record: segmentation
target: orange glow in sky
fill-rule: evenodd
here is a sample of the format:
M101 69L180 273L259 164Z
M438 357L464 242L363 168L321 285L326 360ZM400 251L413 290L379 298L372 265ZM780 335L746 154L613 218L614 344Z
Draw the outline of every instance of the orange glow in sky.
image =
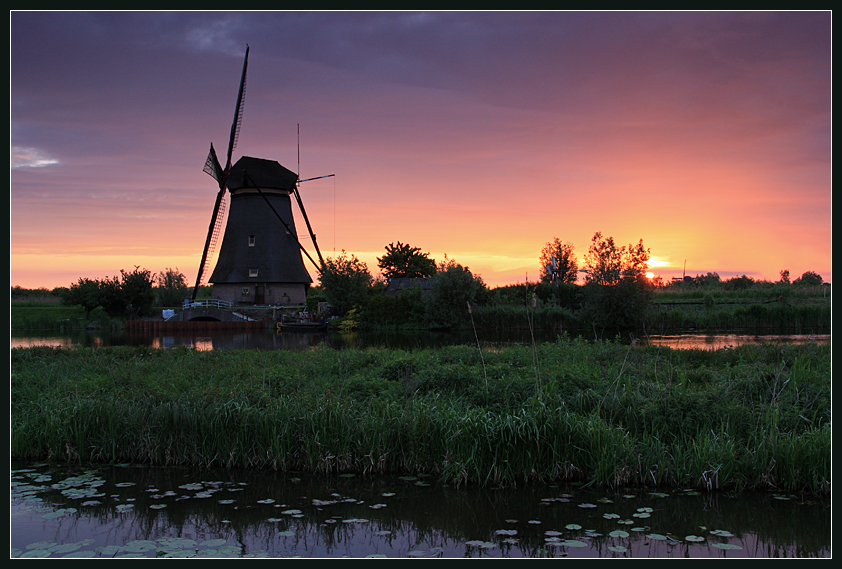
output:
M373 275L386 244L400 241L420 248L439 262L446 255L479 274L490 287L538 279L541 247L555 237L572 244L581 259L597 230L620 245L642 243L651 251L650 270L662 278L709 273L774 280L787 268L793 279L810 269L831 282L831 12L266 12L11 12L10 25L10 282L26 288L67 286L82 277L107 277L137 266L157 272L176 267L194 282L216 193L216 182L201 171L211 142L220 151L227 143L246 43L250 48L247 90L235 160L244 155L275 159L304 178L335 174L300 186L323 255L335 256L344 250L366 262ZM299 235L307 234L300 214L296 219Z

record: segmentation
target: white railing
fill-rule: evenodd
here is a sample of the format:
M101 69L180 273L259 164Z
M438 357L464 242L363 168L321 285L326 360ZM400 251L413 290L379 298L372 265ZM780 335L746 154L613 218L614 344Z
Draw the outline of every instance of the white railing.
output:
M191 302L189 299L184 299L183 309L207 307L226 309L230 308L234 305L232 302L216 299L199 299Z

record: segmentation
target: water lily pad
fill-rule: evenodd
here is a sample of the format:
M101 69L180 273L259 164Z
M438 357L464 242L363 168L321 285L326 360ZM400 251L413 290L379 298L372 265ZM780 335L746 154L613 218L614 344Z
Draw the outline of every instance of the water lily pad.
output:
M572 523L571 524L567 524L565 527L569 530L578 530L582 529L582 526L578 524Z
M563 540L562 545L569 547L588 547L589 544L583 541L577 540Z
M712 530L710 533L713 535L715 535L723 537L732 537L733 535L732 533L726 530Z
M512 536L517 535L517 530L513 529L499 529L495 531L495 535L499 535Z
M604 515L603 513L603 518L608 519L618 519L620 518L619 514L611 513L605 513Z
M49 557L50 551L43 549L32 549L25 552L20 555L20 558L42 558Z
M691 542L701 542L705 540L706 539L702 536L693 535L689 535L685 537L685 540Z
M194 539L184 538L174 537L176 538L163 538L157 541L159 545L162 549L169 550L196 548L197 543Z
M609 546L608 549L609 550L614 552L623 553L628 551L626 547L622 546Z
M608 533L608 535L612 537L620 537L622 538L627 537L630 535L628 532L621 530L614 530Z
M713 547L720 549L727 550L740 550L744 548L736 544L726 543L713 543Z
M157 546L156 542L148 540L134 540L125 544L122 548L123 551L131 553L138 553L157 550Z
M121 547L116 545L109 545L105 546L102 546L95 549L97 552L103 556L109 557L113 556L121 550Z
M489 549L496 548L498 544L490 542L477 540L467 541L466 545L473 547L476 547L482 549Z
M162 509L167 507L167 505L165 504L153 504L149 506L152 509Z
M74 508L63 508L41 515L45 519L54 519L62 517L71 513L75 513L77 510Z
M82 550L80 551L76 551L67 553L61 557L63 558L93 558L97 556L96 552L92 550Z
M407 556L412 557L422 557L428 554L425 550L412 550L407 552Z
M578 505L579 508L583 508L587 509L594 508L598 507L594 504L590 503L583 503Z
M667 536L660 534L655 533L651 533L646 536L647 538L654 540L666 540Z
M49 549L53 553L67 553L75 551L81 548L82 544L78 542L74 543L67 543L55 546Z
M200 547L217 547L225 544L227 541L226 539L219 538L215 539L207 540L200 543Z
M275 534L281 537L294 537L296 532L288 530L282 530L284 531L280 531Z

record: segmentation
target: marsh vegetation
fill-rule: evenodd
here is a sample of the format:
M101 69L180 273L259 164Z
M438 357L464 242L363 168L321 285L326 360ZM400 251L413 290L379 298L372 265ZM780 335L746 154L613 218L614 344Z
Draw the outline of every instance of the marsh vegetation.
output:
M426 350L356 349L291 351L232 350L207 352L124 347L92 349L12 348L10 440L12 457L213 467L244 467L316 473L427 474L450 484L499 484L578 482L598 486L671 486L704 489L772 489L826 493L830 491L830 345L750 345L711 351L628 346L614 341L591 342L562 335L554 342L496 348L465 345Z

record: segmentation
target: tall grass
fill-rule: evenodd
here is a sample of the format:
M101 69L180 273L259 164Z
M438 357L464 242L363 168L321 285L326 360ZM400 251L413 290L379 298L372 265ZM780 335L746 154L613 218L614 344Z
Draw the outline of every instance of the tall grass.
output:
M557 342L495 349L467 345L430 350L329 350L260 352L247 350L204 352L139 348L76 349L27 348L11 350L11 456L111 462L132 461L153 464L247 467L327 473L430 473L452 483L511 484L532 481L571 481L616 487L634 485L748 489L765 488L830 492L830 346L815 345L754 345L715 351L632 348L613 342L588 342L561 336ZM540 392L536 391L536 373L540 373Z

